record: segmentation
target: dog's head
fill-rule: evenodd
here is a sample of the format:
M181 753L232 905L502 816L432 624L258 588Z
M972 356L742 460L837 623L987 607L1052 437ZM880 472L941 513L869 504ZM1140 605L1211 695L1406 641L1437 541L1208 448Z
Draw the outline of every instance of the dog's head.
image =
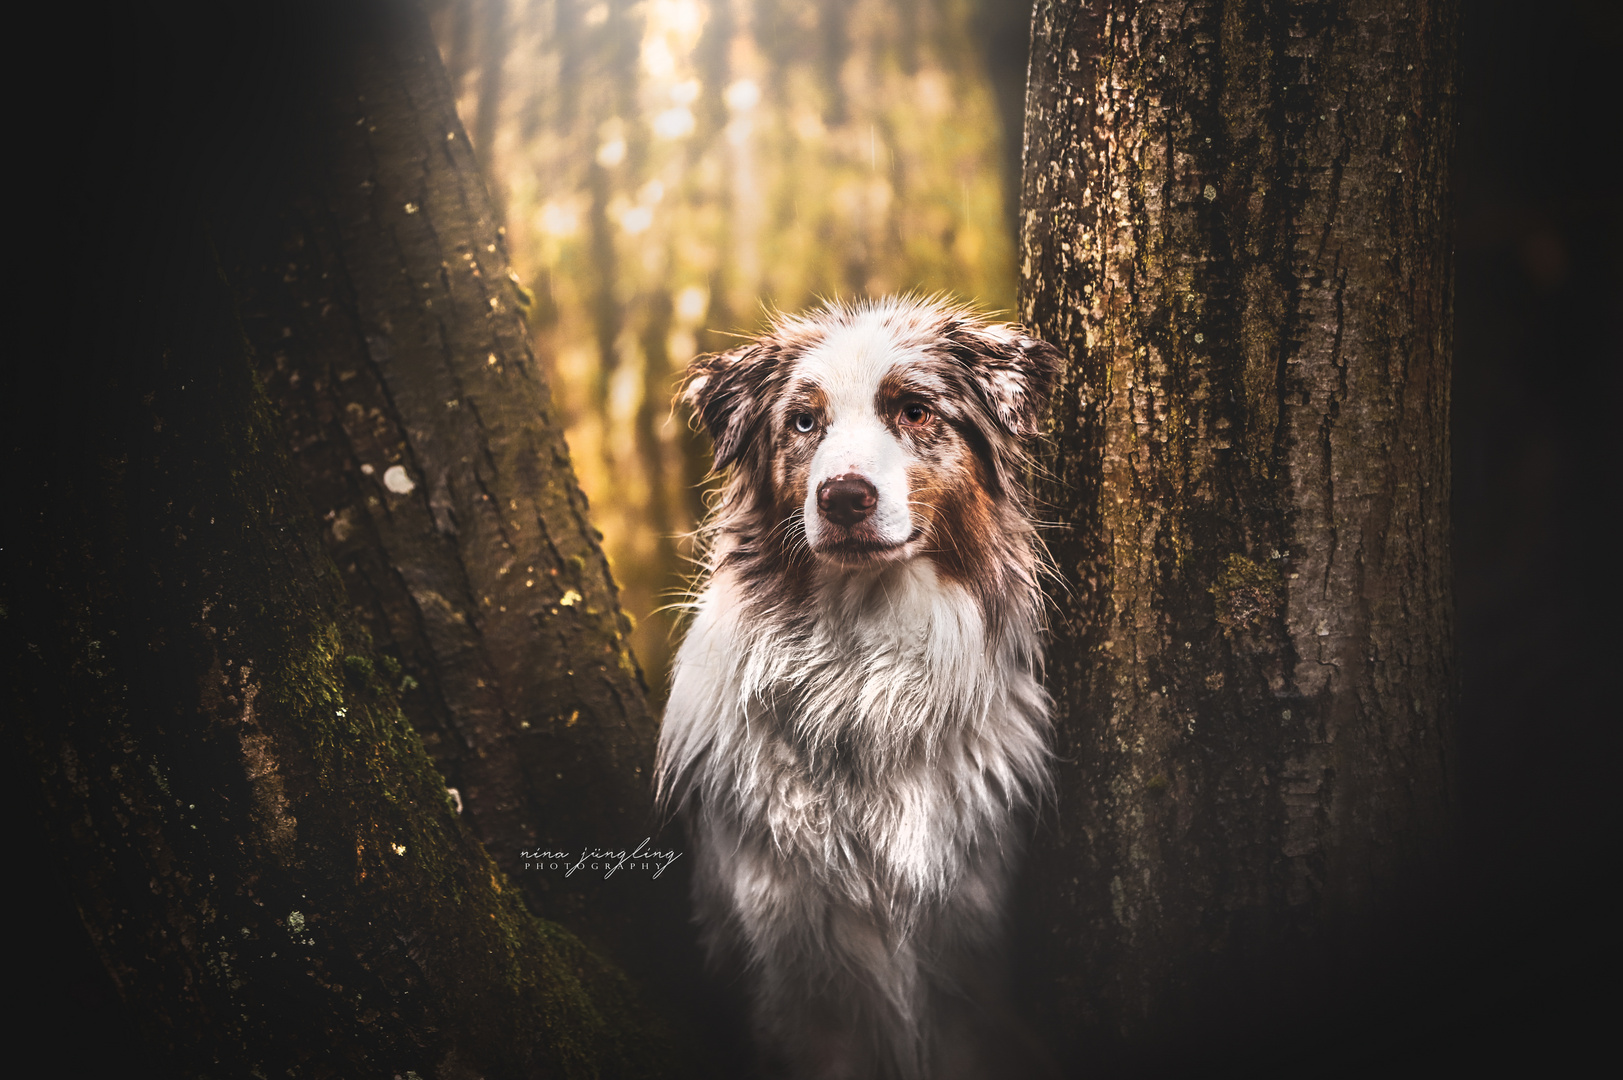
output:
M971 575L979 535L1000 528L1001 511L1019 507L1025 440L1034 435L1062 360L1057 351L1016 326L989 323L968 311L929 300L901 298L853 306L832 304L806 315L780 318L764 336L730 352L699 357L691 365L684 398L713 437L716 470L733 467L729 503L759 518L761 538L803 530L806 548L821 561L849 567L876 565L931 552Z

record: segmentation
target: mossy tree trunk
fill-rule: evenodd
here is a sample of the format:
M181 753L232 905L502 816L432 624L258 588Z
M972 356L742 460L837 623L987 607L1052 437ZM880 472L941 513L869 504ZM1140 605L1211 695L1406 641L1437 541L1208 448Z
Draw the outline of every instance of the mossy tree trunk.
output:
M94 28L103 103L83 140L120 169L116 184L88 162L69 162L63 220L91 289L68 295L69 345L46 361L8 367L4 745L66 870L85 928L169 1075L668 1076L669 1041L620 972L561 926L536 918L504 868L531 841L611 842L640 817L652 728L606 574L521 331L490 213L417 11L360 2L110 16ZM255 380L254 360L282 373L296 444ZM465 788L460 818L412 720L440 747ZM541 758L563 783L536 784Z
M1441 867L1450 816L1453 689L1448 544L1448 417L1452 286L1448 160L1453 138L1456 5L1446 1L1135 3L1038 3L1034 14L1022 199L1022 319L1070 353L1038 490L1067 528L1049 535L1059 573L1049 680L1059 702L1057 819L1032 856L1037 1004L1068 1051L1141 1064L1198 1047L1216 1030L1277 1022L1287 997L1306 1001L1350 978L1376 927L1413 914Z
M493 211L425 21L409 5L362 33L354 49L323 68L321 87L264 156L284 160L285 176L240 224L217 235L265 385L281 416L298 480L325 524L324 539L345 580L349 598L396 676L406 714L465 807L467 821L502 868L524 884L542 912L645 959L654 953L643 928L681 937L680 888L670 881L519 872L524 850L576 851L638 844L653 827L648 778L656 732L610 575L523 323L530 295L512 274Z

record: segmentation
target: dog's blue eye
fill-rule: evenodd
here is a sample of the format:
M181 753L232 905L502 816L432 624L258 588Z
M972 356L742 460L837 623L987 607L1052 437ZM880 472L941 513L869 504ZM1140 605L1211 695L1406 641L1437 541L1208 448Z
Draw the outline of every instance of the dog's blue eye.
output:
M796 431L803 434L812 432L816 426L816 419L809 414L801 413L794 416L791 421Z

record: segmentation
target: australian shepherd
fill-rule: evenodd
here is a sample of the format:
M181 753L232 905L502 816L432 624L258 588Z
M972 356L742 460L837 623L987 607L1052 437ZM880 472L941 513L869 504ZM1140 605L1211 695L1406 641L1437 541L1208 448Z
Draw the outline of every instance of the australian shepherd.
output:
M1000 942L1010 879L1032 805L1046 787L1050 702L1042 686L1040 555L1025 500L1026 449L1061 363L1057 351L1021 330L936 301L911 298L826 306L805 316L782 317L757 341L693 361L683 397L709 432L725 485L711 518L691 623L676 659L656 770L661 799L684 817L695 852L694 911L712 961L745 972L764 1072L797 1077L907 1078L1008 1075L1012 1049L1001 1039Z

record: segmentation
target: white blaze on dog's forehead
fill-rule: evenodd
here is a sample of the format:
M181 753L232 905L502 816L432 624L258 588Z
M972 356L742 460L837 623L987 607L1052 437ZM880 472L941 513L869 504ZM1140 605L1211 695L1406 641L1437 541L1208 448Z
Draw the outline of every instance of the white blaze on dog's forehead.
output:
M887 374L926 358L923 350L904 341L885 309L862 311L848 321L832 327L795 365L792 382L819 388L826 404L826 430L811 462L802 516L808 544L817 551L827 532L819 510L819 491L823 482L842 474L862 477L873 485L878 499L867 525L880 540L893 544L903 544L913 532L908 475L908 453L877 409L878 391Z
M800 358L793 370L793 381L815 385L825 393L836 418L848 410L872 409L881 380L895 367L919 356L918 351L904 346L893 326L887 325L881 311L867 311L851 321L827 332L820 342Z

